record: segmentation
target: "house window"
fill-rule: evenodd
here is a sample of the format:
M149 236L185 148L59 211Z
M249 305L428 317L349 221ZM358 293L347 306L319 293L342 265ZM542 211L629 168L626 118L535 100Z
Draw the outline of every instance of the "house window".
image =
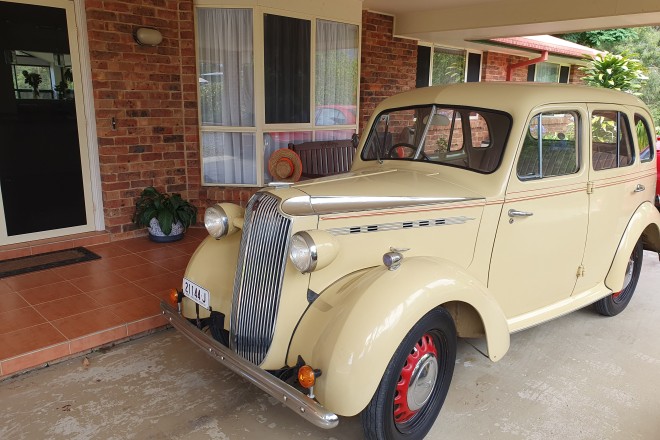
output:
M314 18L290 17L263 12L260 8L248 9L197 7L197 32L202 161L202 181L204 185L240 185L261 186L272 179L267 170L268 159L275 150L294 144L318 140L350 139L357 129L358 64L359 56L359 26ZM263 37L256 38L255 22L263 23ZM263 73L255 67L255 59L263 59ZM263 92L259 92L255 84L263 84Z
M311 35L311 21L268 14L264 14L264 57L265 79L265 123L310 123L310 57Z
M469 52L461 50L438 47L432 47L421 45L418 48L416 86L419 87L466 82L479 82L481 75L481 54Z
M569 83L570 66L549 62L543 62L528 66L528 81L532 82L565 83Z
M257 184L257 157L255 128L252 9L219 9L201 8L197 12L199 92L200 110L203 183L220 184Z
M432 67L431 84L435 85L457 83L465 82L465 70L466 60L465 51L448 49L435 47L433 50Z

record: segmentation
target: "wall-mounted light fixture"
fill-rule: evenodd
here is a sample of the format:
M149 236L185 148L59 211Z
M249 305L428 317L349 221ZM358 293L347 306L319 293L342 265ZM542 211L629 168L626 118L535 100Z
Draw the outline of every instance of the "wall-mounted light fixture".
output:
M133 33L133 37L138 44L146 46L156 46L161 43L163 38L161 32L156 29L152 28L141 27L136 29Z

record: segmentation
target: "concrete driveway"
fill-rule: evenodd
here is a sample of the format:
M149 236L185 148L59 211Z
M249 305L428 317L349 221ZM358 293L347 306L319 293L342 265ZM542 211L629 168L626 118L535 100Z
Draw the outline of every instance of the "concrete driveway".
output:
M589 307L536 328L513 335L509 352L499 363L492 363L465 341L460 342L453 382L443 410L428 439L593 439L650 440L660 438L660 267L656 254L646 252L642 276L634 298L627 310L617 317L604 319ZM221 367L172 329L88 355L89 366L78 358L0 382L0 439L357 439L362 437L359 417L342 418L338 428L328 431L315 428L261 392Z

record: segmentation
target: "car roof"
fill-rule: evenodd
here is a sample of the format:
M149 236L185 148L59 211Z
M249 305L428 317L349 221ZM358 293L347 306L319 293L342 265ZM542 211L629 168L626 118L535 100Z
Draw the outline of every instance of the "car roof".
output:
M393 96L384 100L376 109L376 114L388 108L396 108L431 104L431 103L447 105L465 106L500 110L512 114L533 108L539 105L568 102L609 103L647 107L639 98L631 94L614 90L587 86L549 83L481 82L479 83L464 83L441 86L434 86L419 88Z

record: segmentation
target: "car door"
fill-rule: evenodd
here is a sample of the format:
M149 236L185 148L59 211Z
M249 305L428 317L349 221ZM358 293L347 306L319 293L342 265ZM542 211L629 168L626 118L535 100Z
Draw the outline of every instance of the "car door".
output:
M635 210L644 202L653 200L656 172L652 150L651 118L641 109L629 109L623 106L599 104L589 104L591 146L589 156L590 206L589 230L584 259L584 277L579 280L576 291L585 291L602 283L608 272L622 236ZM644 149L650 150L645 155L641 154Z
M586 109L583 105L572 104L568 106L542 108L532 114L528 121L510 177L496 235L489 274L489 289L495 295L512 327L516 327L515 322L527 322L572 294L582 260L588 224L588 197L587 192L588 170L583 164L582 155Z

